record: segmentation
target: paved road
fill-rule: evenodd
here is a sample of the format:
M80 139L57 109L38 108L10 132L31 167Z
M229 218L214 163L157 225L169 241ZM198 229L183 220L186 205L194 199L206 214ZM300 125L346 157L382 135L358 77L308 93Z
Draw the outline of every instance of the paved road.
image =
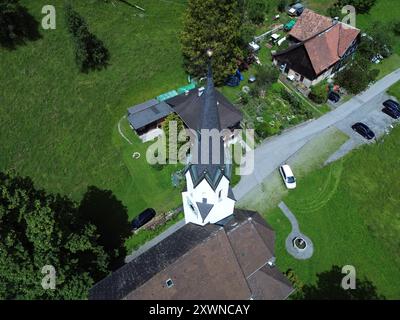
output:
M380 103L385 97L385 91L392 85L400 80L400 69L399 69L378 81L367 90L330 112L317 119L288 131L279 136L269 139L256 148L254 154L254 172L250 175L242 176L240 182L233 189L236 199L240 200L249 192L260 183L269 175L310 140L321 132L329 127L334 126L348 133L348 127L350 123L368 118L371 122L380 111Z

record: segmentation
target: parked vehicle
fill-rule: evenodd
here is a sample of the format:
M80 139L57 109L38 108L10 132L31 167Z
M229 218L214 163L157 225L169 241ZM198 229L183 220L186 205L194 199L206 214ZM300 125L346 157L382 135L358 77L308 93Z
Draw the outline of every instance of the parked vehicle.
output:
M365 124L361 122L356 122L351 128L363 137L368 140L375 138L375 135L373 131Z
M299 16L303 13L304 9L304 8L303 4L299 3L295 3L297 4L292 5L288 11L288 14L291 16Z
M383 59L383 57L379 54L378 54L374 56L371 60L372 63L379 64Z
M340 95L337 93L333 91L331 91L328 96L328 100L329 100L335 103L339 102L340 99Z
M292 171L289 165L282 165L281 167L280 165L279 171L281 175L287 189L295 189L296 187L296 180Z
M284 26L284 31L288 31L287 32L291 30L294 26L296 22L297 21L293 19L291 20L287 23Z
M400 104L397 102L391 99L389 99L382 103L386 107L394 108L398 110L400 110Z
M133 229L137 229L141 227L153 219L156 214L155 210L151 208L148 208L138 215L138 217L133 220L132 223L132 227Z
M394 119L396 119L400 118L400 110L396 108L392 107L385 107L382 109L382 113L383 112L389 116Z
M253 41L249 43L249 46L253 52L258 52L256 51L260 50L260 46L255 42Z

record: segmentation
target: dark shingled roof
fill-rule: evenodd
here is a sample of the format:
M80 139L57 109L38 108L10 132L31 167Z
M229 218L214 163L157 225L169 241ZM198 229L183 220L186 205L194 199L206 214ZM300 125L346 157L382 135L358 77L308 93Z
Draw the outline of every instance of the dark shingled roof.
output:
M142 128L154 122L164 118L174 111L172 109L168 104L164 102L159 102L154 99L148 101L128 109L128 120L135 130Z
M217 225L208 225L203 227L190 223L179 229L170 236L151 248L104 279L91 288L89 292L89 299L112 300L121 299L149 280L156 274L168 266L172 264L180 257L205 240L220 229Z
M258 213L245 210L235 210L234 214L226 219L219 225L209 224L205 226L199 226L189 223L94 286L90 291L89 298L94 299L241 299L285 299L293 290L289 282L276 267L270 267L267 263L274 255L274 247L275 233ZM174 282L172 288L166 285L166 279L170 279Z

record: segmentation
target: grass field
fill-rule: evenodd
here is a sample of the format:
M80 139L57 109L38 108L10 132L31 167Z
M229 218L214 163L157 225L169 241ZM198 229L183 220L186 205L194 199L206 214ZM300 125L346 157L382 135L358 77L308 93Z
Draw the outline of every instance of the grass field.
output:
M397 83L393 85L393 86L389 88L388 93L393 96L395 96L400 102L400 82L397 82Z
M348 136L334 128L328 128L317 136L308 142L294 155L285 161L291 166L296 177L300 181L309 173L318 168L322 167L324 163L329 157L333 153L340 148L340 146L348 140ZM288 192L283 183L280 175L277 170L264 179L262 183L246 195L237 205L242 208L247 208L261 212L265 212L270 210L277 206L282 199Z
M398 236L400 232L399 198L398 193L400 189L400 171L396 169L399 165L400 135L400 127L396 127L389 136L375 144L364 146L338 161L326 167L314 171L298 181L298 188L285 197L284 201L297 217L302 231L312 239L315 249L313 257L305 261L296 260L289 255L284 247L285 240L290 231L290 224L278 208L264 211L264 216L277 232L276 253L278 266L283 270L292 268L304 283L314 283L317 273L328 270L334 265L344 266L349 264L355 266L359 278L366 277L376 285L379 293L391 299L400 299L400 258L398 254L400 247ZM397 86L397 94L400 95L400 87Z
M12 51L0 50L0 84L0 124L1 128L0 143L0 170L15 168L20 174L31 176L37 185L51 191L69 195L78 201L89 184L112 190L127 206L131 217L146 207L158 206L158 210L166 210L175 206L178 193L169 185L171 177L167 174L149 174L150 167L145 169L143 165L130 164L128 150L122 147L123 140L117 133L117 123L131 105L142 102L186 83L186 76L183 70L178 38L185 1L135 0L135 3L147 9L144 15L136 9L117 1L115 6L98 1L72 1L75 9L85 17L92 31L106 43L111 55L110 65L106 70L84 74L79 73L75 64L73 43L65 27L63 0L53 0L57 13L57 30L40 30L42 38ZM49 3L43 0L30 1L21 0L40 23L42 6Z

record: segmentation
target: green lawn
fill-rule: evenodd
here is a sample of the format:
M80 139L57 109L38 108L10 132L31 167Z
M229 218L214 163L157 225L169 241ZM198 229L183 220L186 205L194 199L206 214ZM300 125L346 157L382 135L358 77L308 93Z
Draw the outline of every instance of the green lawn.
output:
M63 0L53 0L57 13L57 30L40 30L42 38L12 51L0 50L0 81L1 85L0 96L1 105L0 112L0 170L15 168L20 174L31 176L38 186L67 195L79 200L89 184L112 191L127 205L131 218L144 208L154 206L163 211L176 206L179 192L170 187L170 169L165 170L161 175L142 162L138 165L129 158L131 150L123 145L124 141L117 133L117 123L130 106L185 84L186 76L183 70L178 38L185 1L134 0L134 2L146 9L144 16L136 9L117 1L115 6L98 1L72 1L76 10L84 16L93 32L104 41L111 54L110 66L106 70L84 74L79 73L75 64L73 42L65 27ZM30 1L21 0L40 23L42 6L49 3L43 0ZM138 142L134 144L139 148L143 147Z
M400 82L397 82L397 83L393 85L393 86L389 88L388 93L393 96L395 96L400 102Z
M344 266L348 264L355 266L359 278L366 277L376 285L379 293L391 299L400 299L400 258L398 254L400 247L398 236L400 232L399 200L400 180L399 160L400 138L400 127L396 127L389 136L375 144L364 146L358 150L354 151L343 159L328 166L317 170L298 180L298 187L285 197L284 201L297 217L302 231L312 239L315 249L313 257L305 261L296 260L287 253L284 247L285 240L290 231L290 223L278 208L264 212L266 219L277 232L276 252L278 264L282 271L292 267L304 283L314 283L317 273L328 270L334 265ZM396 93L400 94L399 86Z

